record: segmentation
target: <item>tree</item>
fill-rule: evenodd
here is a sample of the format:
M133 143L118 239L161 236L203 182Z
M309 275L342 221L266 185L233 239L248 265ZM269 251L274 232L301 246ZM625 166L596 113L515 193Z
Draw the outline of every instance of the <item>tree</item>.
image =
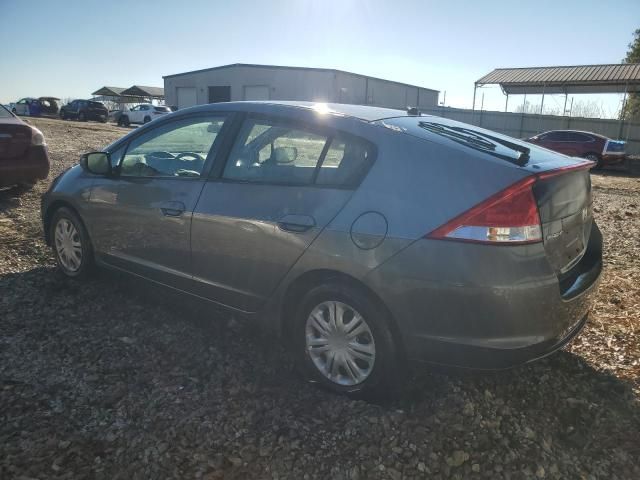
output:
M540 114L540 104L533 104L527 101L522 104L518 105L515 109L515 113ZM542 115L560 115L560 109L551 105L544 105Z
M623 112L621 112L622 119L634 119L640 117L640 94L636 93L628 94L628 98ZM633 34L633 41L628 46L629 49L626 56L623 61L626 63L640 63L640 29L637 29Z

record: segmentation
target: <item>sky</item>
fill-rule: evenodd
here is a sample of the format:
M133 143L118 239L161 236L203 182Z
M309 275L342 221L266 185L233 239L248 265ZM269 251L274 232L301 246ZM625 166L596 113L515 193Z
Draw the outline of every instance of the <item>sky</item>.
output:
M86 98L102 85L127 87L133 85L163 86L163 75L233 63L252 63L340 69L440 90L440 101L451 107L471 108L474 81L497 67L516 67L616 63L622 62L634 30L640 27L640 0L548 0L528 1L472 0L422 1L308 0L231 1L203 0L66 0L62 1L0 0L0 103L8 103L26 96L56 96L62 98ZM504 110L504 98L498 86L484 88L478 93L476 109L484 97L484 110ZM614 116L622 95L578 97L596 102ZM564 96L546 96L545 106L563 108ZM522 96L510 100L510 111L522 102ZM533 105L541 100L528 97Z

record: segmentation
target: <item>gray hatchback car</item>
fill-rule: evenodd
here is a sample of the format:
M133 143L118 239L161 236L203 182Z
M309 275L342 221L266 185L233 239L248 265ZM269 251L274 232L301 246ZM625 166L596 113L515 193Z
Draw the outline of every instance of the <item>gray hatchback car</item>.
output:
M69 277L84 277L94 264L124 271L235 310L276 331L289 344L302 371L310 379L342 393L371 393L385 388L397 378L408 360L481 368L501 368L537 359L559 349L578 333L586 322L602 267L602 237L592 217L589 162L578 160L476 127L436 117L373 107L292 102L232 102L195 107L164 116L134 131L101 151L84 155L79 164L57 178L43 198L42 213L47 242L53 247L60 270Z

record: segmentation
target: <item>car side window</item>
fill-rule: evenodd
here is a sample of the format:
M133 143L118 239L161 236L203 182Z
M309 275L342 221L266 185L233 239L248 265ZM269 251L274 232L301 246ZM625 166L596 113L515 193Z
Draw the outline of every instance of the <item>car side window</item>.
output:
M225 121L225 117L217 115L204 117L188 118L168 123L147 132L132 140L120 164L120 176L139 177L184 177L197 178L201 176L206 159Z
M355 137L345 136L339 136L332 139L330 146L322 163L316 179L316 184L330 186L352 186L358 183L362 177L368 170L372 160L373 148L367 141Z
M140 110L144 111L148 110L148 106L144 105L140 107Z
M223 173L223 178L234 180L264 183L305 184L311 183L317 166L329 137L277 121L248 119L244 123L233 147Z
M568 141L575 142L587 142L594 141L592 137L588 135L576 132L569 132L568 134L567 132Z

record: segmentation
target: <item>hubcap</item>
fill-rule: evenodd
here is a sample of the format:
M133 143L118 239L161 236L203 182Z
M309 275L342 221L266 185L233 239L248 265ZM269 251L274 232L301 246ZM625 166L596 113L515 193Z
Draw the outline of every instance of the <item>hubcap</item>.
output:
M375 345L372 332L365 320L355 309L344 303L336 301L326 301L316 306L311 312L307 320L305 332L306 338L306 347L310 357L319 372L326 378L334 383L346 386L356 385L366 380L372 372L375 360Z
M79 270L82 260L82 246L80 236L74 224L67 219L63 218L57 222L55 233L55 241L56 251L61 264L67 270L71 272L75 272Z

